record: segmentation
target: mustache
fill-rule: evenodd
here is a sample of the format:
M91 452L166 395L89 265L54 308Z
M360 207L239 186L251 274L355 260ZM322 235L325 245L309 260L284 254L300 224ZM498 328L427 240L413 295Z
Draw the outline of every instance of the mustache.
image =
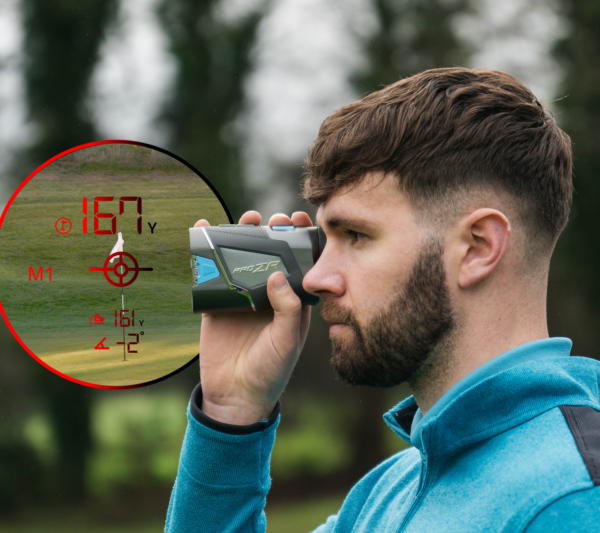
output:
M325 299L321 299L320 312L325 321L331 323L337 323L346 324L356 328L356 324L352 313L348 310L338 306L331 300Z

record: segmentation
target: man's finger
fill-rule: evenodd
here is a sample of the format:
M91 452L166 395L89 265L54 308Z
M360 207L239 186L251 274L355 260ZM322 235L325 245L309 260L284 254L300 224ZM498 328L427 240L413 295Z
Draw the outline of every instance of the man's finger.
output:
M272 227L273 226L287 226L292 225L291 219L288 216L284 214L279 213L271 216L270 220L268 225Z
M202 220L198 220L194 225L194 227L205 227L210 226L210 223L205 219L200 219Z
M294 212L291 217L291 221L293 226L298 227L312 226L313 225L312 221L307 213L303 212Z
M285 276L282 272L276 272L269 277L267 284L267 291L270 302L274 310L274 315L271 338L274 346L280 357L284 358L294 353L298 354L299 335L302 307L299 297L294 293Z
M260 214L256 211L246 211L241 217L238 224L249 224L260 225L262 218Z

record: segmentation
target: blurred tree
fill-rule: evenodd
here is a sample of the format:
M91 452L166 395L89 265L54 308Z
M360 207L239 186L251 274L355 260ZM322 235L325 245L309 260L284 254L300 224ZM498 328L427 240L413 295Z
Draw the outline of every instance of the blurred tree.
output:
M243 83L250 66L249 56L255 37L257 25L262 15L260 10L229 18L219 10L220 0L164 0L159 6L159 14L170 42L170 47L179 67L173 95L163 114L163 120L172 132L171 149L201 171L217 189L236 220L242 213L245 193L240 169L239 146L231 124L241 107L243 99Z
M88 458L92 447L90 414L91 408L91 394L88 388L68 381L47 371L43 374L36 372L36 378L37 389L44 398L46 410L51 420L57 449L54 477L50 485L54 492L52 499L64 504L79 503L87 497L86 479Z
M22 0L24 33L24 73L28 118L35 128L35 135L29 144L16 158L16 168L11 172L16 185L29 172L51 157L70 147L97 139L97 134L86 112L85 104L90 76L98 59L98 49L106 27L115 14L116 0L93 0L83 3L73 0L57 0L46 2ZM67 503L81 501L85 496L85 466L91 443L89 425L90 402L89 391L84 387L69 383L45 371L31 373L51 421L56 442L58 446L54 487L62 502Z
M563 83L558 92L558 100L555 104L560 112L557 117L561 126L570 136L573 142L574 158L574 184L575 190L570 219L566 229L558 244L551 272L549 307L549 318L551 331L569 336L574 340L574 353L600 358L600 335L597 325L600 314L600 282L597 274L600 270L600 219L596 216L600 192L600 153L597 146L598 134L600 130L600 67L597 58L600 53L600 4L594 0L562 0L561 4L570 28L568 36L557 43L555 54L564 69Z
M24 440L24 427L27 416L31 411L34 396L29 376L39 370L47 372L24 352L2 319L0 319L0 341L2 360L2 370L0 374L0 516L7 515L21 507L32 503L32 499L41 497L47 480L44 469L34 449Z
M453 17L470 9L469 0L403 0L399 2L392 0L373 0L373 6L379 25L378 30L366 45L367 59L367 70L354 77L354 85L361 95L375 91L400 79L430 68L461 66L467 63L470 51L464 42L458 39L452 28Z
M57 0L46 2L31 0L22 0L24 16L24 40L26 97L29 119L35 125L35 137L23 155L28 159L27 169L32 164L36 166L65 149L98 139L85 107L89 81L97 61L99 47L107 25L115 15L116 0L93 0L83 3L73 0Z

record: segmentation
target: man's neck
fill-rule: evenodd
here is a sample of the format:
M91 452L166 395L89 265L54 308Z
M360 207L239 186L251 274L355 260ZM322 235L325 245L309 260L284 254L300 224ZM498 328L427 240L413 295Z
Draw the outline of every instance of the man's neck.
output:
M504 352L526 343L549 337L544 306L544 311L532 315L517 317L513 315L502 320L496 318L496 327L484 327L486 320L479 317L470 322L481 326L476 329L466 326L460 327L441 344L408 383L417 403L423 414L427 413L440 398L462 379L481 366Z

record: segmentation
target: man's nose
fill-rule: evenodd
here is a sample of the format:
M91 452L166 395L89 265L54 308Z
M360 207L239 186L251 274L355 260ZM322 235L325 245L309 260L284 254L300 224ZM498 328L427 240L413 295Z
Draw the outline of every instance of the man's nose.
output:
M330 245L329 250L326 245L321 256L313 267L305 276L303 280L303 288L308 292L317 296L322 296L326 293L330 293L336 296L341 296L345 291L345 285L344 278L341 271L339 257L336 262L336 253Z

